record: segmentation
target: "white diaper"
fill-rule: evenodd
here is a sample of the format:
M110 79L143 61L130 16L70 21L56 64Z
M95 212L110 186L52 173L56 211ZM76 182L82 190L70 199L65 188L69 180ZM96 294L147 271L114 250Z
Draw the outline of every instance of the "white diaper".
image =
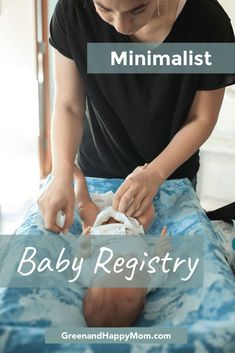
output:
M140 225L138 221L132 217L128 217L124 214L120 212L116 211L110 206L104 209L99 213L93 226L90 231L90 235L107 234L125 235L136 234L144 234L144 230L142 225ZM120 223L102 224L107 222L110 218L112 218Z
M114 192L108 192L104 194L91 194L91 197L94 203L98 206L101 211L98 215L94 224L89 234L93 235L104 234L102 235L108 234L119 235L144 234L144 230L142 225L140 225L138 221L132 217L128 217L123 213L116 211L112 208L112 203L114 196ZM102 224L106 222L111 218L115 219L118 223L106 224Z

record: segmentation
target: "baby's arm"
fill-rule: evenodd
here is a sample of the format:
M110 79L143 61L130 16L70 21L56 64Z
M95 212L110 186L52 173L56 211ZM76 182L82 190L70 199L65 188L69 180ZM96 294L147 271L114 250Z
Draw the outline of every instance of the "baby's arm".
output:
M78 209L79 214L82 220L82 224L83 230L93 225L97 216L100 211L98 207L96 205L92 200L89 194L87 186L85 177L84 176L76 165L74 165L73 174L73 175L75 182L75 186L74 190L75 194L75 205Z

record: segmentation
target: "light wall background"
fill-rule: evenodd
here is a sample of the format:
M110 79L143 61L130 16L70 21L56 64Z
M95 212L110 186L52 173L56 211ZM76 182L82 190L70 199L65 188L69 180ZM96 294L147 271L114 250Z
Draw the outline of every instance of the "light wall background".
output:
M38 189L39 181L38 146L37 148L38 134L38 97L37 84L36 61L35 20L34 0L1 0L0 17L0 117L1 124L0 131L0 203L1 207L0 218L0 234L12 232L21 219L27 207Z

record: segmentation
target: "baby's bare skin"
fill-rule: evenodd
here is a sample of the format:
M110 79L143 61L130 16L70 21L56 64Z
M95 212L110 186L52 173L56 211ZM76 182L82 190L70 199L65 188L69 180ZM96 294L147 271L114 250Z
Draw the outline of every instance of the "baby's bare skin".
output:
M86 293L83 304L83 313L88 326L95 327L128 327L133 325L144 307L145 302L146 288L89 288Z

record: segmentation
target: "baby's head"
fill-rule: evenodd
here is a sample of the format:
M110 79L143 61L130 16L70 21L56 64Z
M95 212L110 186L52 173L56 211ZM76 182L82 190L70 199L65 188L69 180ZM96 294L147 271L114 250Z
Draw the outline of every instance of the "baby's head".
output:
M89 288L85 295L83 305L83 313L88 326L95 327L128 327L133 325L137 319L141 311L143 310L145 302L146 288Z

